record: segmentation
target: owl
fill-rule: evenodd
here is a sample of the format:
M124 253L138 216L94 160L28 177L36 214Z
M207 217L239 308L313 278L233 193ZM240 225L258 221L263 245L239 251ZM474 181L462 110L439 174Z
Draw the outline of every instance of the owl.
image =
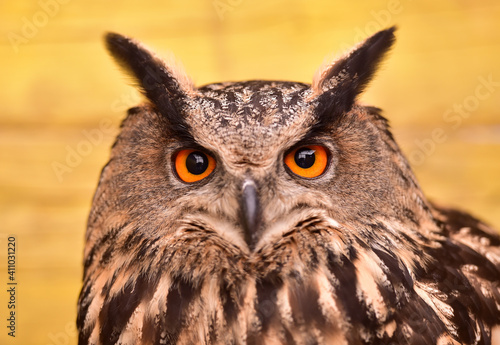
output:
M433 204L426 199L408 162L392 136L388 123L378 108L362 105L356 100L375 73L378 65L395 41L395 27L374 34L338 60L320 68L310 83L258 80L217 83L196 87L180 69L171 66L137 41L111 32L105 38L112 57L134 77L148 101L129 110L101 175L88 220L84 258L83 284L78 303L79 344L262 344L339 345L384 344L397 345L492 344L493 329L500 324L500 239L497 232L467 213Z

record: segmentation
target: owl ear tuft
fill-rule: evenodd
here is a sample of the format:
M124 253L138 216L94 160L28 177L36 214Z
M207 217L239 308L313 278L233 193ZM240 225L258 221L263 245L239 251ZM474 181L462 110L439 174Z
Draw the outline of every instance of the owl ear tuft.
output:
M113 33L107 33L105 37L106 47L117 62L130 74L135 78L145 95L161 113L168 116L176 113L175 109L175 103L185 97L195 93L195 86L181 69L168 67L163 60L158 57L150 50L140 43L128 37Z
M397 27L392 27L388 29L380 31L367 39L346 55L333 63L321 68L316 74L311 87L314 95L322 102L336 107L338 111L348 111L354 103L356 98L364 89L373 76L379 64L385 55L391 48L395 40L394 33Z

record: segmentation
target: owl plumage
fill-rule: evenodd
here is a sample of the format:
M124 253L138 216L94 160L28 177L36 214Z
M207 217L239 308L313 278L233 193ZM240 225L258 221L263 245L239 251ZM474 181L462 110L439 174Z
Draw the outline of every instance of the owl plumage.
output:
M89 217L86 238L83 285L78 306L79 344L422 344L491 344L491 329L500 323L500 238L495 231L466 213L434 205L425 198L407 161L390 132L388 124L377 108L360 105L356 100L373 75L379 62L394 43L394 27L377 33L337 61L320 69L311 84L276 81L250 81L212 84L197 88L181 71L172 68L137 41L115 34L107 34L107 46L116 60L134 76L148 101L143 105L130 109L112 149L110 160L103 170Z

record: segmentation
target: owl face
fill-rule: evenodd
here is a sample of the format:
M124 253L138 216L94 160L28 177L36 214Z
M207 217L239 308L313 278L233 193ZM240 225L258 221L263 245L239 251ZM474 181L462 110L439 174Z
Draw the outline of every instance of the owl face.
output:
M183 77L177 76L151 54L146 62L137 60L150 52L136 43L123 37L109 36L108 45L116 58L129 64L128 68L138 78L151 104L148 112L131 113L125 122L117 146L121 153L121 142L127 143L122 150L135 152L138 141L145 141L137 155L122 155L115 157L129 166L127 180L136 175L134 185L139 195L151 195L151 188L163 189L156 207L170 216L171 210L169 196L174 195L179 213L174 219L182 224L187 218L204 223L243 251L252 251L292 230L304 218L319 217L347 224L369 215L382 214L388 218L410 213L406 189L417 187L411 171L392 140L386 122L375 109L356 105L355 98L367 82L381 57L393 42L392 29L373 37L350 55L323 70L311 85L289 82L254 81L212 84L196 89ZM144 179L144 175L155 173L154 177ZM418 196L409 202L421 202ZM122 188L128 195L130 188ZM167 228L177 228L171 223Z
M279 224L283 229L284 215L289 214L294 204L307 204L312 192L328 182L331 177L334 147L325 141L321 145L319 135L301 142L309 133L312 118L310 114L313 109L306 99L311 90L303 84L296 83L256 82L208 85L200 89L200 96L189 100L184 112L193 142L183 144L171 154L173 165L171 181L186 191L185 200L188 205L195 200L199 208L198 216L207 224L212 218L217 220L217 229L228 229L220 235L229 236L228 240L236 240L243 250L253 250L263 235L272 233L271 224ZM211 163L211 168L207 164L202 167L203 173L185 178L184 167L191 165L193 157L183 155L186 149ZM304 193L306 198L302 200L297 188L310 188L309 193ZM323 208L327 208L328 200L322 197ZM316 196L318 206L322 204ZM197 193L195 198L189 193ZM227 222L221 227L221 221Z
M172 171L167 175L171 183L183 191L179 201L198 208L198 215L206 223L215 218L218 224L214 228L221 229L221 221L227 222L222 228L229 230L220 234L237 240L241 248L253 250L265 241L261 239L279 238L301 219L320 214L344 222L360 217L357 213L380 208L380 201L387 200L391 192L390 174L395 168L384 153L383 121L375 114L357 107L353 114L346 114L344 119L349 121L325 128L313 127L318 103L310 100L312 91L309 87L299 83L246 82L222 85L210 85L200 89L201 96L190 99L183 111L192 142L176 142L166 155L171 157ZM200 160L200 172L193 165L193 159ZM351 184L358 175L360 180L354 182L358 187L354 190ZM191 176L190 169L198 176ZM192 156L184 157L184 151ZM383 147L377 151L373 147Z

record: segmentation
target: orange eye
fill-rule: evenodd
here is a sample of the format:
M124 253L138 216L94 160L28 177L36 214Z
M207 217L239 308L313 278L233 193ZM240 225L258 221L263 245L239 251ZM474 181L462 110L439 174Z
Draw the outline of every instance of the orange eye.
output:
M313 178L321 175L326 169L328 161L328 156L327 151L323 146L315 145L309 145L296 148L287 154L284 160L288 168L295 174L301 177L308 178Z
M201 151L189 149L183 149L176 154L175 161L175 169L177 174L182 181L189 183L200 181L209 175L214 169L216 164L214 158Z

